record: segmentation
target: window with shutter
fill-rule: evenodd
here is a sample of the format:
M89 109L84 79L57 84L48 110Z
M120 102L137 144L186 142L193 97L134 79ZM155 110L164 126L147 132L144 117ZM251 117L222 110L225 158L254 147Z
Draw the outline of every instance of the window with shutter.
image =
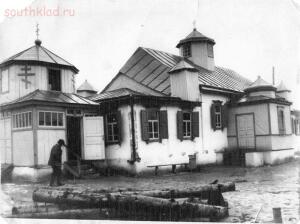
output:
M279 134L285 134L285 129L284 114L284 108L282 107L277 107L278 124Z
M146 110L142 110L141 113L141 134L142 140L148 142L149 140L148 125L148 119L147 112Z
M160 111L159 119L160 139L168 139L168 115L166 110L164 111Z
M199 137L199 112L192 112L192 138Z
M228 116L225 113L225 108L223 108L222 103L221 101L213 101L213 104L211 106L211 123L212 129L216 130L221 129L222 129L226 126L227 120L225 116ZM226 120L223 120L224 119Z
M182 111L178 111L177 114L177 138L181 140L182 142L183 138L183 113Z
M105 118L105 135L106 143L109 144L113 144L120 143L121 141L121 112L119 111L115 112L113 112L106 115Z

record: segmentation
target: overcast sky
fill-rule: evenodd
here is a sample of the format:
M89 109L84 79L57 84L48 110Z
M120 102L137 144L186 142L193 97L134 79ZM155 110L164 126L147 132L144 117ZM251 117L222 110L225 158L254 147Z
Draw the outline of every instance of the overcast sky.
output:
M39 23L42 45L75 65L80 71L76 80L78 87L86 78L99 92L115 76L120 68L132 54L138 46L142 46L178 54L177 43L193 30L193 20L196 20L197 29L206 36L213 38L217 42L214 48L216 65L233 69L242 75L254 81L258 75L271 83L272 71L272 66L275 66L276 82L283 80L292 91L294 102L300 93L300 0L158 0L55 0L51 1L41 0L32 1L28 0L17 0L0 2L0 61L33 45L35 38L35 23ZM65 10L68 15L62 16L47 15L32 16L24 15L13 16L13 12L19 11L27 6L33 9L56 9ZM294 107L300 108L300 102L295 102Z

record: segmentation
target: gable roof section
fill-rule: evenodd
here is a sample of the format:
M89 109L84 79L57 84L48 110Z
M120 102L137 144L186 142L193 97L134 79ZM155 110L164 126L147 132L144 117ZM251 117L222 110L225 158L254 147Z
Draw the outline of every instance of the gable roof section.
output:
M216 66L214 71L209 71L201 67L196 65L190 61L179 56L160 51L147 48L139 47L120 70L119 74L105 87L102 93L106 91L115 89L117 88L110 88L119 77L120 73L132 80L142 85L146 89L150 89L165 95L170 95L170 76L169 71L179 63L182 61L197 69L199 73L199 81L200 85L224 89L235 92L243 92L244 88L250 85L250 81L232 70ZM118 88L127 88L134 89L125 82Z
M34 101L50 103L59 103L75 105L77 104L84 105L98 105L98 104L88 99L83 97L76 94L59 92L57 91L50 91L40 90L38 89L20 98L5 104L0 105L0 107L4 107L18 104L30 102Z
M131 96L135 95L135 96L139 95L143 95L145 96L149 94L145 94L126 88L122 88L120 89L113 90L111 91L107 91L103 93L99 94L96 95L89 98L90 100L95 101L109 99L121 97L127 96Z
M48 63L54 65L58 65L66 67L72 69L77 74L79 70L73 65L64 59L42 46L37 44L25 50L20 52L1 62L0 67L6 66L6 65L14 63L23 62Z

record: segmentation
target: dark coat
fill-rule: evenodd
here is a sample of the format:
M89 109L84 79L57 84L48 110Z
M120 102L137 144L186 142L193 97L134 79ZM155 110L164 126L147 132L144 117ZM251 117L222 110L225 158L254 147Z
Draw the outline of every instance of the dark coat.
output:
M48 165L53 166L61 166L62 162L62 153L61 146L58 144L57 144L52 147L48 163Z

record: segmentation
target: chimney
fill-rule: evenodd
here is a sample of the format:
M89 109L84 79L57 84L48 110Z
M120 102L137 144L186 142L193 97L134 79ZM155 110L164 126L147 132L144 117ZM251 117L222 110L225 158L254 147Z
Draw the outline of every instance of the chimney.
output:
M213 47L215 43L216 42L212 39L205 36L199 32L198 32L195 27L192 32L185 38L181 40L180 41L177 45L176 47L179 48L180 54L183 57L191 61L195 64L210 71L214 71L215 67L214 58L214 52Z

